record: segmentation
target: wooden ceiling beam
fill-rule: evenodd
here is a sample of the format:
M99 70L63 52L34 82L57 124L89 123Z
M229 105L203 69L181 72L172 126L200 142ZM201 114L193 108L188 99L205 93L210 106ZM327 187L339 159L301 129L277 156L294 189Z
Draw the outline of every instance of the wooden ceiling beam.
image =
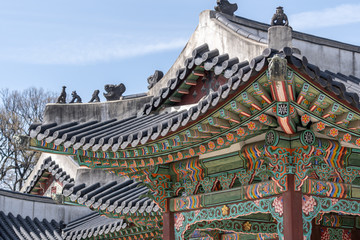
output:
M210 125L213 126L227 129L230 128L230 124L227 120L214 117L209 117L208 120Z
M328 107L325 109L324 109L322 117L325 118L329 117L329 116L334 114L338 111L339 107L340 107L338 103L333 103L335 104L332 104Z
M302 87L302 89L299 94L297 98L297 104L301 104L301 103L305 98L310 87L311 86L307 83L304 83Z
M253 84L253 87L256 93L257 94L266 102L269 104L273 103L272 102L272 99L265 89L257 82Z
M186 79L185 82L186 85L194 86L197 85L197 81L195 80Z
M176 102L177 103L181 102L181 98L172 96L171 98L170 96L169 100L172 102Z
M320 93L310 105L309 111L311 111L311 112L315 110L316 108L321 106L322 102L326 99L326 96L324 94Z
M251 113L249 109L249 108L234 100L235 101L231 101L230 104L232 110L247 117L251 117Z
M212 136L210 133L201 132L198 130L193 130L189 129L185 131L186 135L190 138L208 138Z
M176 90L178 91L177 92L181 94L189 94L189 90L188 89L180 88Z
M211 133L219 133L221 132L220 128L213 126L212 126L208 124L198 124L197 127L200 132Z
M360 120L353 120L355 121L350 121L348 125L348 128L352 130L360 129Z
M336 117L335 123L337 124L341 124L347 121L351 121L354 115L353 113L349 112L344 112L344 113L337 116Z
M236 123L240 123L241 120L238 114L231 112L225 109L222 109L218 112L220 113L220 117L229 121L235 122Z
M257 100L251 95L246 92L245 92L241 94L242 98L245 102L253 107L258 110L261 110L262 108L262 107L261 103Z
M205 76L205 72L194 70L192 73L193 75L203 77Z

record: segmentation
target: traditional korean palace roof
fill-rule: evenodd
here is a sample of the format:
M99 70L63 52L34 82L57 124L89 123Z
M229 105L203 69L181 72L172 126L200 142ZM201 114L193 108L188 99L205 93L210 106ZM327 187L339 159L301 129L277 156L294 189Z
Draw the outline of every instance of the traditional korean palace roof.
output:
M268 38L263 35L269 26L231 16L238 6L227 1L218 1L219 12L204 12L200 18L210 15L210 20L203 20L176 62L166 75L157 73L148 80L151 87L148 99L142 99L135 113L126 118L112 114L97 119L92 116L80 117L67 121L60 120L55 116L49 121L30 127L29 149L55 154L70 155L82 167L100 169L132 180L90 184L70 182L64 186L63 193L68 203L86 206L102 215L126 221L128 225L125 229L111 232L110 238L129 239L219 239L219 234L223 234L223 239L281 239L296 232L291 226L303 227L301 239L310 239L313 227L348 237L352 234L349 229L360 229L359 219L360 213L360 107L359 98L360 80L354 67L346 69L357 76L336 73L335 68L326 69L330 61L313 63L292 42L302 45L304 42L326 46L326 51L333 48L358 54L360 48L294 32L287 25L287 19L280 6L271 21L286 21L285 25L270 26ZM83 229L82 222L69 225L66 237L82 238L99 230ZM100 217L94 214L83 219L96 227ZM82 105L81 112L86 108L95 109L93 105ZM67 105L57 106L62 115ZM100 228L109 232L116 226ZM243 56L251 56L251 60L245 60ZM203 29L213 34L208 37ZM293 211L300 217L295 220ZM161 81L154 77L162 75ZM106 224L116 220L107 219ZM303 47L308 53L311 48ZM188 46L194 46L191 53ZM71 108L74 113L77 106ZM340 226L341 230L332 230Z
M149 190L146 186L141 186L140 183L129 180L123 182L119 181L114 181L104 185L98 183L88 186L85 184L73 185L75 184L68 184L64 186L63 193L64 197L69 197L69 201L89 207L91 209L107 215L113 217L117 216L122 217L143 214L156 214L159 210L159 208L153 200L145 195L148 194Z
M110 160L118 158L130 159L148 156L182 148L194 142L207 142L215 136L227 133L236 126L250 127L250 134L265 128L276 128L278 125L273 117L274 113L269 111L276 101L271 96L267 68L269 60L277 54L281 55L288 63L288 78L295 80L289 96L298 110L299 115L306 115L302 118L301 127L307 126L307 119L312 119L318 126L323 120L326 128L320 129L313 126L317 132L326 134L329 127L333 127L341 133L335 136L343 136L346 130L352 138L347 142L355 144L359 134L357 127L359 116L355 113L359 106L359 98L357 94L347 91L345 85L338 81L334 81L333 75L319 70L316 66L307 62L306 57L298 58L291 48L286 48L279 52L267 48L263 54L253 59L249 62L241 62L237 59L228 59L228 54L221 54L216 50L210 50L204 44L193 51L193 56L187 59L184 64L184 68L179 69L175 77L168 82L168 87L160 90L159 94L151 99L150 103L144 105L143 109L138 116L119 121L115 119L101 122L91 121L83 123L75 122L59 125L55 122L42 124L30 130L31 144L33 148L76 155L80 156L80 164L91 165L87 158L107 159L110 161L93 163L96 167L113 168L119 167L126 162ZM183 104L188 103L186 110L169 112L169 107ZM283 125L287 132L296 133L295 124L288 126ZM141 167L152 163L147 158L147 162L139 162L133 166ZM345 77L349 79L356 80L356 77ZM201 122L194 127L191 123ZM336 103L335 99L340 99L340 104ZM324 90L326 95L319 93ZM350 110L354 112L347 116Z
M24 192L27 193L32 194L36 194L45 187L41 186L47 181L49 181L49 178L53 178L58 181L62 184L65 185L69 183L74 183L74 179L61 168L56 162L57 161L52 160L51 157L47 157L40 166L30 183L26 188Z
M110 218L102 216L95 212L67 224L63 231L62 235L62 239L66 240L79 239L106 239L112 237L118 237L122 236L119 233L127 227L127 223L122 219L118 219Z
M53 220L51 221L44 219L41 221L37 218L32 219L28 217L23 218L23 217L19 215L15 216L11 213L6 214L2 211L0 211L0 239L9 240L24 239L28 240L39 239L52 239L61 240L61 224Z

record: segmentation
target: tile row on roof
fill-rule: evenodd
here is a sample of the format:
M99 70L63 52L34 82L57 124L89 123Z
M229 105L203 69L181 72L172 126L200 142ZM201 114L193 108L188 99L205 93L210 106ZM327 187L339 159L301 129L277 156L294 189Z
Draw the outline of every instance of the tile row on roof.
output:
M102 186L98 183L88 186L84 184L75 185L71 184L64 186L63 193L64 197L69 197L71 201L88 207L95 210L115 213L128 214L137 212L141 213L145 212L149 213L159 211L159 208L151 198L142 196L149 192L147 187L138 185L141 184L130 179L123 182L113 181Z
M61 168L59 166L56 162L51 159L51 157L47 157L41 165L39 169L34 176L29 185L25 190L25 193L30 193L34 187L38 182L45 172L47 172L54 176L55 180L57 180L64 185L69 183L73 183L74 179Z
M99 215L99 213L95 212L88 215L71 222L63 229L62 238L68 240L75 239L87 239L91 238L102 239L107 239L103 236L112 233L118 232L127 227L127 223L123 219L119 219L109 218L108 217Z
M193 56L185 61L185 67L179 70L175 79L169 80L167 88L161 89L159 95L153 97L149 104L145 104L142 112L138 116L118 121L114 119L101 122L91 121L80 124L76 122L60 125L53 123L44 124L31 128L30 136L39 140L43 139L48 143L52 142L56 145L62 144L67 148L71 147L86 150L91 147L93 151L101 150L106 152L110 149L115 152L120 149L124 149L130 146L135 147L139 144L144 144L149 141L154 140L171 132L175 132L179 127L187 125L190 121L194 121L200 116L205 114L210 109L216 107L218 103L225 100L230 94L235 92L252 77L256 75L266 67L268 63L268 59L277 54L281 54L286 57L288 62L326 90L330 92L354 107L359 109L359 96L354 93L348 92L344 84L333 79L332 75L322 71L316 66L309 63L306 57L299 58L295 56L299 51L287 47L279 51L271 49L265 49L263 54L251 60L250 63L246 62L239 63L235 60L230 60L224 55L219 55L218 51L214 50L210 51L207 45L203 45L193 50ZM226 83L220 86L217 91L210 93L196 105L186 110L179 112L173 112L165 114L155 114L153 113L181 84L191 72L195 65L202 65L206 68L206 64L210 64L208 70L216 71L216 67L222 68L216 74L223 74L228 79Z
M0 239L9 240L18 240L16 239L25 240L40 240L44 239L57 240L61 240L61 227L62 223L59 223L53 220L49 222L45 219L41 221L36 218L32 219L28 217L23 218L22 216L18 215L15 217L12 213L6 214L2 211L0 211Z

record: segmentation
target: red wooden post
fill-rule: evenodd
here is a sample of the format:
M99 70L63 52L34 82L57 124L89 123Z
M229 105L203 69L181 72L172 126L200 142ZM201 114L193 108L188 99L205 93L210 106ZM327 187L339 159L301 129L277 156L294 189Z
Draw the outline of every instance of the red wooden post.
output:
M302 208L302 193L299 191L295 191L295 176L292 174L288 174L288 187L287 191L283 195L283 203L284 211L283 216L284 238L286 240L303 240L303 231Z
M314 221L313 224L312 229L311 240L321 240L321 230L320 226L314 224Z
M174 227L175 229L174 220L174 213L169 210L169 208L170 202L169 204L170 199L167 199L166 209L164 213L163 214L163 240L174 240L175 238L175 232Z

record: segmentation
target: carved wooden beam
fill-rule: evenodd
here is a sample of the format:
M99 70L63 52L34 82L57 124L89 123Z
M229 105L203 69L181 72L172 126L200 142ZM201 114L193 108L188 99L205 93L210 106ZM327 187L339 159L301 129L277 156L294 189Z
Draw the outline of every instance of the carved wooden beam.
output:
M186 130L186 135L190 138L207 138L213 136L209 133L201 132L198 130L194 130L188 129L190 130Z
M360 129L360 120L355 120L350 122L349 121L348 128L352 130Z
M329 117L329 116L334 114L338 111L339 107L339 104L335 103L333 104L328 107L323 111L323 116L321 117L325 118Z
M245 92L241 94L242 98L244 101L245 102L253 107L258 110L261 110L262 108L262 107L261 103L257 100L251 95L246 92Z
M247 117L251 117L251 113L249 109L248 108L244 106L240 103L236 101L231 101L230 103L232 110Z
M185 84L192 86L193 86L197 85L197 81L195 80L186 79L185 82Z
M346 112L340 115L336 116L336 120L335 122L336 124L340 124L345 122L347 121L351 121L354 115L352 112Z
M213 126L222 128L226 128L226 129L230 127L230 123L227 120L214 117L209 117L208 120L210 125Z
M260 84L256 82L256 83L253 84L253 88L254 88L256 94L260 96L263 100L269 104L273 103L272 102L272 100L270 96L267 92L261 85L262 84Z
M309 90L310 86L308 83L304 83L302 87L302 89L299 94L297 100L297 104L300 104L304 99L307 94L308 90Z
M190 143L202 141L201 139L197 138L198 139L194 138L191 138L189 137L185 134L179 134L175 136L175 139L179 142L186 143Z
M168 99L172 102L177 102L175 103L181 102L181 98L177 97L173 97L173 96Z
M219 133L221 132L220 128L213 126L212 126L208 124L198 124L197 127L200 132L211 133Z
M310 105L309 111L311 111L311 112L315 110L316 108L321 106L322 102L324 101L326 97L325 95L320 93Z
M220 117L229 121L231 121L236 123L240 123L241 120L239 116L235 113L229 111L225 109L222 109L218 112L220 112Z
M203 77L205 76L205 72L194 70L192 73L193 75Z
M189 94L189 90L187 89L180 88L176 90L178 91L176 92L183 94Z

